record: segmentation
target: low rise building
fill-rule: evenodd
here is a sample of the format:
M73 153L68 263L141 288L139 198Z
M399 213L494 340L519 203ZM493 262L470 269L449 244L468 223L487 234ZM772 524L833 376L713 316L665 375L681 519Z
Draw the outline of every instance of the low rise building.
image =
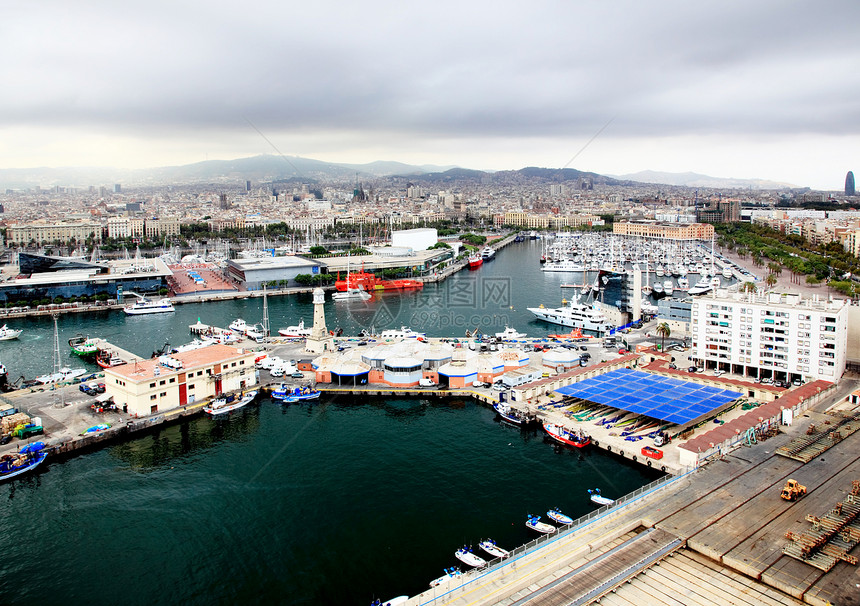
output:
M247 389L257 385L258 379L254 364L255 353L224 345L217 344L193 350L130 363L105 369L105 391L112 396L116 405L135 417L164 412L234 391Z

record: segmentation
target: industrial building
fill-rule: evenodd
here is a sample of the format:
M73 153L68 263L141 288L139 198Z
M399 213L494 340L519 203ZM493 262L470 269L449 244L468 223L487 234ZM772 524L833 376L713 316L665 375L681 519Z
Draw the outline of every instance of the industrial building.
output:
M251 258L240 258L227 260L226 275L242 283L248 291L262 290L264 284L273 284L280 287L297 285L295 279L297 275L306 274L314 275L326 273L324 265L319 262L299 256L275 256L271 257Z

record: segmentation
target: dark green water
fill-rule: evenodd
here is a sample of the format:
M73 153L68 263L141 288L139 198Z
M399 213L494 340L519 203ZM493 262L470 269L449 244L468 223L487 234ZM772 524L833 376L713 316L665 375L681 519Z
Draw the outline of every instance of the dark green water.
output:
M3 550L0 601L5 604L230 604L251 602L297 604L357 604L424 591L443 568L458 564L452 554L459 547L490 536L509 549L533 539L523 524L527 515L557 506L574 518L593 509L585 489L597 485L610 497L627 493L657 477L649 470L628 465L597 450L574 451L547 443L540 433L523 431L495 420L493 412L470 401L381 400L361 401L339 399L312 406L283 406L267 399L222 421L202 417L133 441L48 466L35 475L0 488Z
M620 496L656 478L655 473L594 450L575 451L547 443L541 433L522 431L496 420L492 411L469 400L377 400L337 398L310 406L284 406L265 399L222 420L198 418L125 443L43 466L33 475L0 486L0 543L0 604L233 604L237 603L356 604L424 591L443 569L458 564L454 550L490 536L507 549L534 539L524 525L527 513L541 514L555 505L574 518L591 510L586 488L599 486L607 496ZM327 304L327 322L351 332L372 324L379 330L403 324L435 336L459 336L477 323L490 333L509 325L536 337L556 330L532 320L524 307L561 301L560 282L571 278L543 275L538 268L539 243L527 243L502 250L496 261L416 293L380 297L359 308ZM66 340L78 332L105 338L144 356L168 340L175 345L189 340L188 325L197 321L224 326L238 316L252 323L261 317L262 300L178 306L175 315L127 318L120 313L60 317L60 344L67 356ZM0 355L12 378L50 371L53 326L50 320L34 319L9 323L26 330L20 343L2 343ZM272 328L311 319L311 297L270 298Z

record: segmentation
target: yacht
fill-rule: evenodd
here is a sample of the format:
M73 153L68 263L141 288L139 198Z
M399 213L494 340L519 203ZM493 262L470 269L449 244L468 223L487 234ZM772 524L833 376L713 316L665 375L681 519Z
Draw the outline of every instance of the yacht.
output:
M729 279L733 278L733 274L732 270L730 266L727 265L722 268L721 273L721 274L724 278Z
M0 330L0 341L11 340L18 338L23 331L19 329L20 330L10 329L5 323Z
M383 331L379 336L380 339L407 339L412 338L422 340L426 337L425 333L421 333L415 332L403 325L400 329L391 329Z
M494 259L496 252L494 249L486 245L480 252L482 258L484 262L492 261Z
M513 328L506 326L503 332L494 333L496 337L504 340L513 339L518 339L525 338L528 336L524 333L520 333Z
M312 328L306 328L302 319L299 324L294 326L289 326L278 330L279 335L286 337L305 338L309 337L311 334Z
M352 300L365 301L371 299L371 294L362 289L356 287L352 287L342 292L336 292L332 294L332 299L337 301L342 300Z
M712 285L711 281L709 277L705 275L701 277L697 283L693 286L688 289L688 294L693 295L698 295L706 293L712 290Z
M610 326L607 318L598 308L580 303L563 301L561 307L549 309L542 305L537 308L527 308L536 318L550 323L592 331L601 332L608 330Z
M242 318L232 321L228 327L230 330L239 334L244 335L249 327L245 321Z
M164 298L154 301L140 295L136 295L140 298L134 304L124 307L123 311L127 315L139 315L174 312L175 310L169 298Z
M563 259L556 261L547 261L541 268L541 270L547 272L584 272L586 267L569 259Z

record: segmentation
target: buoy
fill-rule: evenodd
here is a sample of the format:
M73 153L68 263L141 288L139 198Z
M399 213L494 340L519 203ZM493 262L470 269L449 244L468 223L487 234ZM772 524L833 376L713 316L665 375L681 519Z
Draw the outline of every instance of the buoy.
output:
M648 467L651 467L652 465L651 461L649 459L646 463Z
M666 471L666 467L665 466L661 466L661 471L665 472Z

